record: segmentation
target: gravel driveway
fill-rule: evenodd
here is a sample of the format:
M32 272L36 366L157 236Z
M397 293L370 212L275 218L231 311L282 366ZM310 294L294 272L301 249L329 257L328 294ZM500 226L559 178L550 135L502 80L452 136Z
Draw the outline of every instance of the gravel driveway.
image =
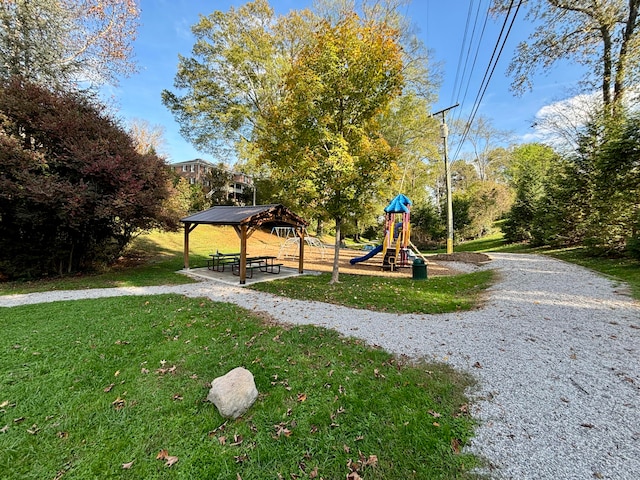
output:
M469 449L490 461L489 476L498 479L640 479L640 305L618 291L614 283L583 268L543 256L514 254L491 254L492 262L484 267L499 271L499 280L490 290L485 305L477 311L438 315L402 315L364 311L312 302L297 301L212 282L168 287L119 288L0 296L0 307L48 301L128 295L178 293L232 302L252 310L266 311L280 321L320 325L367 341L394 353L446 362L459 369L471 372L479 381L479 388L472 394L475 401L473 414L482 422Z

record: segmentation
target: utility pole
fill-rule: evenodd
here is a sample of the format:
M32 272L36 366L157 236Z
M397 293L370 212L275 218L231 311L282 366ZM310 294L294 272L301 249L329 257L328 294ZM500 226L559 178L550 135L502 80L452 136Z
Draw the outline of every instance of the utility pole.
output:
M442 114L442 121L440 127L440 135L443 140L443 151L445 168L446 184L447 206L447 254L453 254L453 219L452 202L451 179L450 167L448 159L448 144L447 146L448 128L445 119L445 113L450 110L460 105L458 103L454 105L434 113L431 116L433 117Z

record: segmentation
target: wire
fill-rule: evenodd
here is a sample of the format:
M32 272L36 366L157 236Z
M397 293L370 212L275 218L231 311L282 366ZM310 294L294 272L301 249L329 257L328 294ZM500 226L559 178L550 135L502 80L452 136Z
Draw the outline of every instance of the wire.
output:
M471 125L474 120L487 89L505 45L523 1L519 0L518 4L512 17L505 34L505 29L509 21L515 0L511 0L510 5L497 40L488 65L486 69L477 95L469 117L455 153L452 158L456 159L468 135Z
M462 63L463 54L470 23L471 16L473 4L473 0L469 1L469 9L467 13L467 18L464 33L456 70L456 74L452 91L452 95L450 104L453 104L456 97L457 97L456 90L460 71L460 67ZM464 70L466 70L469 53L467 50L467 58L466 56L463 72L463 78L464 76ZM475 23L472 34L473 39L473 32L475 32Z

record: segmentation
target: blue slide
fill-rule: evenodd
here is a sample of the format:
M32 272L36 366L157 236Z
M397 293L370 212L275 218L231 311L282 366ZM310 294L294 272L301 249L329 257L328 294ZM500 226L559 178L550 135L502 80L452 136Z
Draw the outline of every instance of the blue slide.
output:
M357 263L365 261L382 251L383 247L382 245L379 245L365 255L364 256L350 259L350 264L353 265Z

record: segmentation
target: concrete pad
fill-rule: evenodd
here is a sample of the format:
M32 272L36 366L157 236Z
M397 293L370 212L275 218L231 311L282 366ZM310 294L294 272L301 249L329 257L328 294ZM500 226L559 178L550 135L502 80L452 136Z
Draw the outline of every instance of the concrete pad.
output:
M322 272L312 271L306 271L300 275L297 269L288 267L282 267L279 274L266 273L254 270L252 278L247 277L244 285L239 284L239 276L232 273L230 268L222 272L211 270L205 267L198 267L196 268L184 269L177 272L202 280L210 280L234 286L247 286L256 283L270 281L303 275L318 275Z

